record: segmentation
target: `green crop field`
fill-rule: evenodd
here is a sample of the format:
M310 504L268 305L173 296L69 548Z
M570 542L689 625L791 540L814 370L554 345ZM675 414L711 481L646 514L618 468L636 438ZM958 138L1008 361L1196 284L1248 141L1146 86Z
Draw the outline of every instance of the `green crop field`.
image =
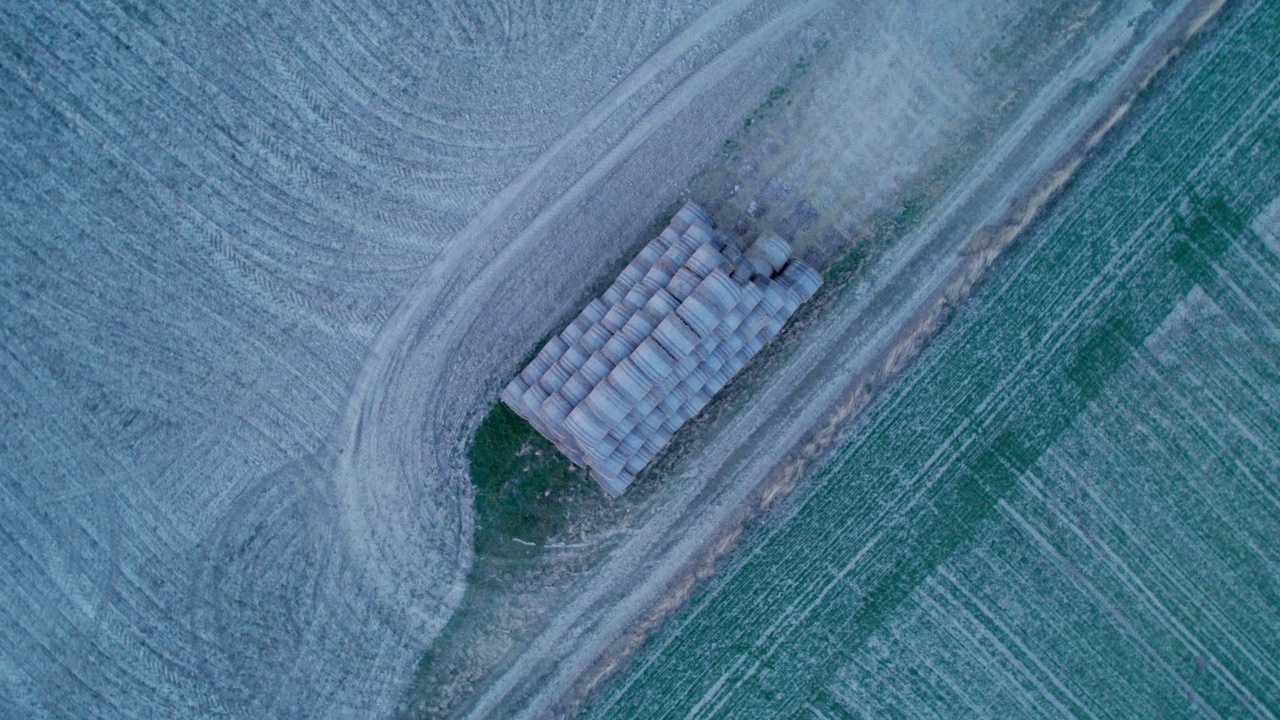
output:
M652 640L588 711L594 717L1275 717L1280 708L1280 199L1280 3L1253 2L1230 8L1200 46L1173 67L1026 238L819 475L749 541L703 592Z

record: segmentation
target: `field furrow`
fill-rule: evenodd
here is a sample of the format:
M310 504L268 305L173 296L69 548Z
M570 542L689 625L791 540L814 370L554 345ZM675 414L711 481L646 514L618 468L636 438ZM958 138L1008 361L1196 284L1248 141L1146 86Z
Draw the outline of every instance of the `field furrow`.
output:
M1273 199L1280 184L1280 151L1270 139L1280 117L1280 7L1252 2L1232 9L1217 37L1177 64L1170 78L1141 98L1132 116L1023 241L1024 245L880 405L804 494L775 522L761 527L747 549L644 653L627 676L592 709L596 717L643 713L660 717L847 716L1273 716L1280 704L1278 649L1264 640L1280 628L1280 567L1275 550L1278 404L1275 260L1249 226Z

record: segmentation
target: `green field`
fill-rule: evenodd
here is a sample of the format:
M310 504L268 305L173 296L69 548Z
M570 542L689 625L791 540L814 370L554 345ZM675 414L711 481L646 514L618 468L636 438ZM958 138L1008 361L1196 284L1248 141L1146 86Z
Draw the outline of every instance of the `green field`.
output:
M1177 62L1011 255L818 476L749 540L709 586L653 639L588 709L593 717L1274 717L1280 710L1280 199L1280 3L1253 2L1231 7L1198 48Z

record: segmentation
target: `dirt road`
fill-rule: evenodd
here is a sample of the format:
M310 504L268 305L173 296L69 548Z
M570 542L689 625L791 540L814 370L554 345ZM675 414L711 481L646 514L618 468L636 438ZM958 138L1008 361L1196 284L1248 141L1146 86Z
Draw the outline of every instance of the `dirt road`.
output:
M691 576L726 537L731 538L779 470L777 461L802 444L807 434L845 400L860 381L900 368L918 349L921 331L928 333L940 303L959 301L1000 252L998 243L975 252L971 241L981 230L1025 221L1056 186L1063 182L1101 130L1113 124L1136 90L1211 4L1182 2L1155 13L1144 3L1130 3L1042 89L914 231L884 256L847 300L832 306L800 334L797 349L755 390L749 408L718 429L680 469L683 476L600 570L579 586L577 594L483 692L469 709L469 716L555 717L580 700L633 647L637 628L647 627L656 607L667 613L680 605L676 596L688 591ZM505 346L501 340L472 344L478 335L495 328L441 318L439 325L456 340L439 347ZM462 435L435 435L441 440L460 454ZM526 232L567 220L533 218ZM468 385L460 375L441 374L449 385ZM491 291L483 291L461 293L463 297L484 297ZM1088 85L1092 89L1081 98L1078 88ZM552 207L574 204L568 198Z
M775 4L728 2L702 15L626 77L567 133L505 189L453 240L414 285L373 343L347 404L332 487L339 503L340 525L346 550L363 570L363 584L390 612L409 613L413 636L441 622L437 605L418 602L420 594L430 594L448 607L456 606L464 588L460 572L447 587L424 587L411 569L427 565L421 555L438 551L439 523L449 523L444 537L470 537L472 520L464 448L479 416L496 393L496 381L515 373L519 349L545 333L579 296L583 277L594 277L681 188L701 157L709 156L794 60L790 43L797 28L818 16L827 3ZM465 571L468 560L464 547L443 562Z

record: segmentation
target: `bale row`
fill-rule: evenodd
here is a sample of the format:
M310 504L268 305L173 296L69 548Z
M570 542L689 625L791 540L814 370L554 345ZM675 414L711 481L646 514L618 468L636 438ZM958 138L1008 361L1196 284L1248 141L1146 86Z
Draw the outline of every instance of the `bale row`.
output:
M592 475L610 494L619 495L671 439L680 426L699 413L742 367L780 330L799 305L813 296L823 280L815 270L790 256L791 246L779 236L765 233L745 252L737 240L717 237L709 214L690 202L679 211L666 229L637 255L600 298L593 300L563 332L551 339L501 394L503 401L528 420L574 462L591 469Z

